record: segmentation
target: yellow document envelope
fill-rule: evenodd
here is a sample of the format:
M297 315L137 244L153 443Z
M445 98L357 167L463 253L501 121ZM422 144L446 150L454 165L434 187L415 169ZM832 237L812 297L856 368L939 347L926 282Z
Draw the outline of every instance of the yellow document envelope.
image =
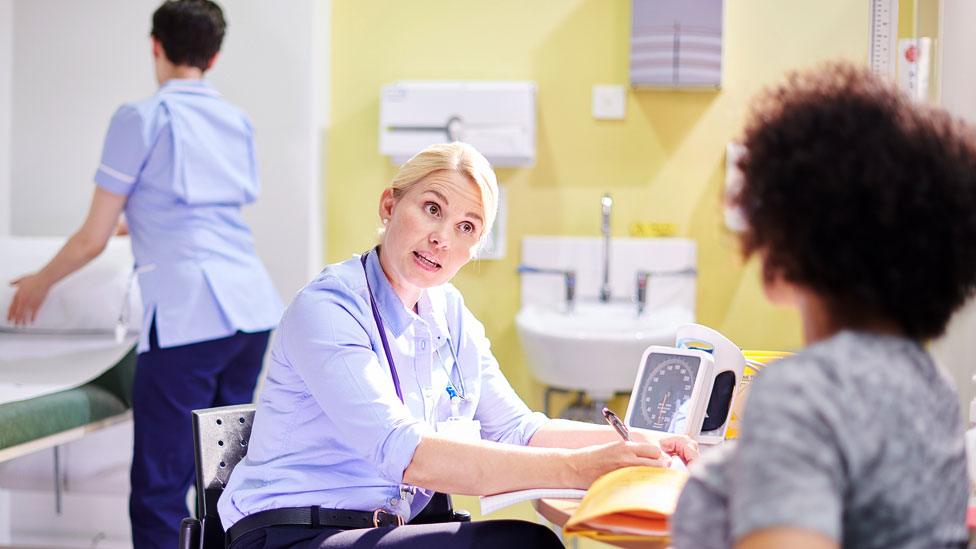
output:
M629 467L606 474L593 483L577 509L566 522L565 529L566 534L577 534L598 539L629 539L668 538L668 518L673 513L679 495L688 476L687 472L654 467Z

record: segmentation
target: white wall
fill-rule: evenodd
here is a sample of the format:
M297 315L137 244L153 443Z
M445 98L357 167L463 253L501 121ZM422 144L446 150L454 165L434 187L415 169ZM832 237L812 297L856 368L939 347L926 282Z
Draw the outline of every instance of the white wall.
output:
M10 140L11 124L11 91L13 44L13 0L0 0L0 236L10 234L10 174L11 144Z
M256 244L286 303L321 267L321 225L319 221L320 153L322 149L319 139L320 103L318 99L329 75L320 71L322 52L316 48L317 33L330 12L318 9L315 1L254 2L236 1L226 3L228 31L221 57L209 78L228 100L242 107L254 122L263 193L259 202L244 212L255 235Z
M942 0L940 34L942 43L941 52L941 104L953 112L976 123L976 59L972 54L976 45L976 37L973 33L973 24L976 20L976 3L969 0Z
M12 123L11 232L16 235L68 235L84 218L93 188L92 180L111 113L122 103L148 97L155 91L148 35L152 11L159 5L159 0L13 0ZM254 123L263 190L259 203L244 210L254 232L257 248L286 302L320 267L321 231L317 209L320 183L319 90L328 86L317 74L321 50L314 47L315 30L329 13L313 0L282 2L254 2L230 0L223 3L229 27L223 51L209 77L227 99L249 113Z
M99 159L102 140L112 112L122 103L151 95L155 89L148 36L150 15L156 2L145 0L103 0L80 2L69 0L14 0L13 55L12 233L16 235L68 235L84 218L93 188L92 178Z
M0 235L9 227L14 235L67 235L82 222L94 187L92 180L110 115L121 103L148 97L156 91L148 36L151 14L162 0L0 0ZM321 139L328 129L328 54L331 0L290 0L286 2L220 0L229 24L221 58L208 77L228 100L242 107L253 120L263 188L260 200L245 210L259 252L285 302L321 267L322 236L320 187L322 183ZM58 545L54 541L69 536L74 546L91 546L94 538L106 535L98 547L127 547L126 505L132 426L124 425L69 445L62 453L67 480L64 515L54 517L50 450L0 465L0 544L5 520L12 524L16 541Z
M976 18L976 3L971 0L943 0L940 11L941 18L940 35L942 41L940 75L941 104L948 109L976 124L976 58L972 55L976 48L976 35L971 31ZM957 314L950 324L947 334L933 345L933 351L937 358L951 373L958 389L964 413L968 416L969 403L976 395L976 387L971 379L976 372L976 301L971 300L969 304Z
M325 167L328 161L325 144L328 143L328 132L331 125L331 55L330 51L331 39L331 22L332 0L317 0L314 4L313 48L316 53L313 73L315 80L313 86L317 96L318 106L316 110L318 114L317 131L319 152L317 165L318 171L318 180L322 183L314 187L312 198L307 207L312 217L318 220L320 228L308 241L309 257L315 259L310 266L312 274L316 274L322 266L325 250L325 238L324 229L327 225L325 197Z

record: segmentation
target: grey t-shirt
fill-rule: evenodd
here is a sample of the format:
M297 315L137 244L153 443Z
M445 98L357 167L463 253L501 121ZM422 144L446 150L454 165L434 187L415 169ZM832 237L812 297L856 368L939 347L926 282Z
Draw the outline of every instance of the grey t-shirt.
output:
M872 548L913 548L964 547L966 539L967 478L960 413L956 394L923 347L905 338L856 332L842 332L764 369L750 388L739 440L707 453L692 468L692 475L680 498L671 525L674 548L705 549L731 547L735 541L752 532L770 527L790 527L823 533L845 547Z

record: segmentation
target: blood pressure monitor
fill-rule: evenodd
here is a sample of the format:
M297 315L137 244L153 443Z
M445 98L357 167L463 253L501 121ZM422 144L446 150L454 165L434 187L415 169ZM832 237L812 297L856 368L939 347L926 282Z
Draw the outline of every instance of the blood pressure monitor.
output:
M625 418L627 425L661 432L694 435L697 427L701 427L705 406L712 385L713 357L705 351L656 346L651 346L644 352Z
M687 435L703 443L718 443L724 439L736 386L741 378L744 361L741 351L720 333L700 325L688 325L678 330L678 347L653 346L646 348L641 360L625 418L625 422L628 426L661 432ZM681 348L683 340L699 342L692 348Z

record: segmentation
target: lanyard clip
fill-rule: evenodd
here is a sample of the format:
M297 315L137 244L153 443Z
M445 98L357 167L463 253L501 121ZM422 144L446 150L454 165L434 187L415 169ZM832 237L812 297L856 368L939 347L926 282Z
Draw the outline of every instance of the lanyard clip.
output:
M447 394L448 392L450 399L451 417L460 417L460 402L462 398L451 384L446 387Z

